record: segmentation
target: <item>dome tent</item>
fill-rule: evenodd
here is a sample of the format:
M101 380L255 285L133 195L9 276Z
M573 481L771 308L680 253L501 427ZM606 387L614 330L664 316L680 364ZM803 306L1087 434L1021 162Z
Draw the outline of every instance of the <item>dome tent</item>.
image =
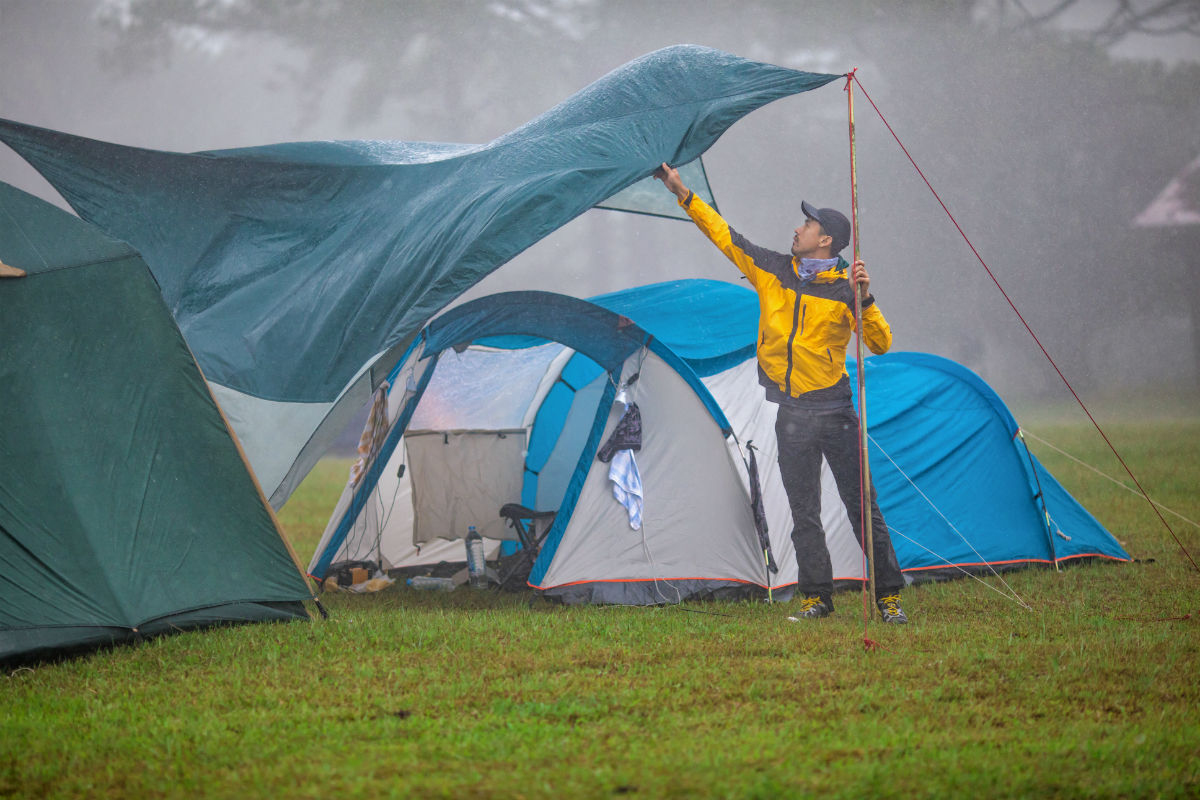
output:
M25 276L0 279L0 339L5 346L0 368L0 662L16 662L99 647L175 631L228 623L309 618L302 601L312 598L306 580L142 259L132 248L50 204L0 182L0 259Z
M527 581L532 588L567 602L654 604L700 597L791 593L796 577L790 514L776 462L773 405L765 401L756 378L757 297L745 287L717 281L681 280L581 300L543 292L512 292L485 297L450 310L426 327L389 378L388 415L379 456L343 494L309 568L317 578L342 561L372 560L389 569L464 559L461 538L473 524L488 538L493 556L512 535L498 511L508 501L555 514ZM988 385L960 365L929 354L894 353L865 360L873 476L903 571L910 580L1095 557L1128 561L1122 548L1025 449L1012 416ZM621 398L637 404L643 425L642 446L634 454L643 489L641 527L633 529L627 508L614 498L608 464L595 457L627 409ZM863 580L863 558L827 468L823 470L822 514L837 580ZM765 554L751 509L750 445L754 447L770 552Z

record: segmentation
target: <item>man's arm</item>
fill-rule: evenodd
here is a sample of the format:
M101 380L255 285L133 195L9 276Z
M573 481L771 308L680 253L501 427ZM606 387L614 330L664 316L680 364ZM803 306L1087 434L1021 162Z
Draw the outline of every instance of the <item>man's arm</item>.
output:
M775 275L766 266L781 259L787 260L788 256L768 250L750 242L731 228L720 215L701 198L690 191L682 182L677 171L664 163L653 175L678 197L680 205L703 234L725 255L729 258L756 289L767 276Z

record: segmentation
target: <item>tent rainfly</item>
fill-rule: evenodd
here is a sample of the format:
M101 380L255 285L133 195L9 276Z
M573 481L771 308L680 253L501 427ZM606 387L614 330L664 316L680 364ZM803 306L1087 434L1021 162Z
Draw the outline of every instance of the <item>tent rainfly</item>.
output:
M0 184L0 261L13 268L0 277L0 521L0 664L28 660L215 624L308 618L303 602L312 596L307 582L245 462L145 263L129 245L111 238L76 217L5 184Z
M509 503L552 514L528 578L528 586L567 603L659 604L699 597L758 595L790 596L796 579L790 512L777 468L773 405L765 401L755 376L756 296L747 288L718 281L684 280L642 287L584 300L539 291L490 295L450 310L427 326L389 376L387 393L366 439L379 444L378 455L354 471L308 569L318 579L345 561L372 561L387 569L464 561L463 535L472 524L486 537L493 558L516 536L498 512ZM865 360L873 476L904 574L911 581L1091 558L1129 560L1119 543L1026 451L1016 423L998 396L977 376L954 362L924 353L894 353ZM863 557L826 466L823 477L822 513L837 579L863 581ZM641 421L639 448L615 432L635 404ZM761 537L752 509L751 447L767 526ZM631 464L640 480L640 495L625 477ZM597 458L624 449L628 458Z

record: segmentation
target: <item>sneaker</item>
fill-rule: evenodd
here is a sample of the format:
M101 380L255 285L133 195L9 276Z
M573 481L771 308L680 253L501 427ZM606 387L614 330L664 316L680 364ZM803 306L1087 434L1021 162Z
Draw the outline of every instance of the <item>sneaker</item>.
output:
M877 605L880 611L884 623L900 625L907 624L908 620L906 615L899 605L900 599L899 593L882 597L877 600Z
M819 596L806 596L801 601L799 609L795 617L789 618L794 620L805 619L814 619L827 616L831 613L828 607Z

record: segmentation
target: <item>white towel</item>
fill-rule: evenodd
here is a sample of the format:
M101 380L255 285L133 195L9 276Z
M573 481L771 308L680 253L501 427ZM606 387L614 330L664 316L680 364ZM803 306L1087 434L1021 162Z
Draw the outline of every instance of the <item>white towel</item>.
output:
M624 506L628 513L630 527L634 530L640 530L642 523L643 488L633 451L628 449L617 451L610 462L609 477L613 484L613 497Z

